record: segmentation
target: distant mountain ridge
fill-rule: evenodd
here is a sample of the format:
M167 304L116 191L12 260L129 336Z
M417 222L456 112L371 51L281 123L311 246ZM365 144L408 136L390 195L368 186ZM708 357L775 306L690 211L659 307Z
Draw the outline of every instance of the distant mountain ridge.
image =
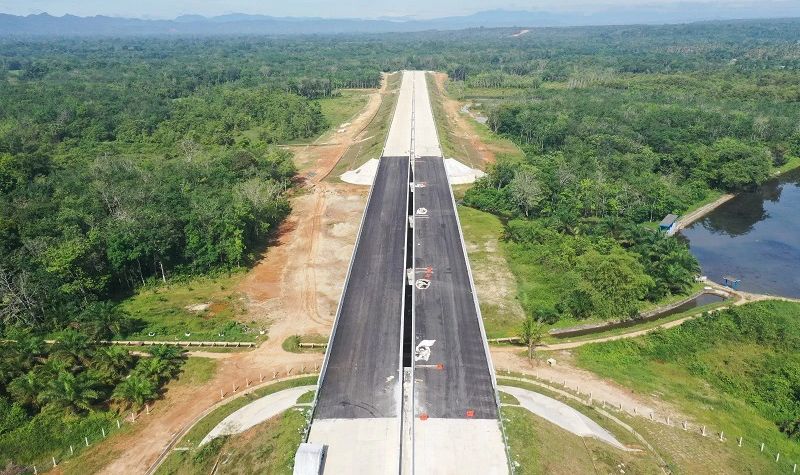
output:
M800 1L779 1L756 3L679 3L630 7L613 6L586 12L564 12L491 10L464 16L456 16L428 19L414 19L407 17L382 17L377 19L300 17L278 17L235 13L213 17L198 15L184 15L171 20L151 20L103 16L83 17L68 15L57 17L45 13L25 16L0 14L0 36L81 36L184 35L316 34L409 32L431 30L453 30L471 28L573 26L622 24L662 24L717 20L800 17Z

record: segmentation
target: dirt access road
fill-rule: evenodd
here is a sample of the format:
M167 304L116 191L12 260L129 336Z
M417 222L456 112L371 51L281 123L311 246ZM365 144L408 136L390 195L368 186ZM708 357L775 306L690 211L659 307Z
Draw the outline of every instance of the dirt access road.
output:
M212 380L200 390L193 388L167 392L164 398L155 404L151 415L140 418L134 431L97 446L97 450L113 454L114 460L99 471L108 474L144 474L180 429L220 399L220 392L230 393L235 385L244 387L246 378L257 382L261 374L270 379L273 372L285 373L291 367L296 373L304 366L309 369L321 363L323 354L302 354L285 352L280 345L289 336L315 333L329 335L368 191L362 187L323 181L351 145L362 139L364 128L376 113L387 91L385 77L382 88L370 92L368 103L348 124L343 124L310 145L289 147L294 153L303 187L292 200L292 213L280 228L278 235L261 260L242 281L238 290L247 298L248 318L259 324L269 324L269 339L254 351L226 354L218 359L218 369Z

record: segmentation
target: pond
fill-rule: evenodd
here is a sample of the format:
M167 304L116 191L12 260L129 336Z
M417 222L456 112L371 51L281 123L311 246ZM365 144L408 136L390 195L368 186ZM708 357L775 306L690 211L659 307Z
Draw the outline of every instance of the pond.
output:
M738 290L789 297L800 298L800 168L770 181L753 191L740 194L683 230L680 234L688 241L691 251L699 261L703 274L713 281L721 284L723 276L732 276L742 280Z

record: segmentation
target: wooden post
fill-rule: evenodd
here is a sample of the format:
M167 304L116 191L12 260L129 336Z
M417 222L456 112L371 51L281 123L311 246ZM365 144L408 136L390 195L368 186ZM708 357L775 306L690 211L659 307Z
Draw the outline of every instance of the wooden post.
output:
M222 389L220 389L220 400L224 399L224 393Z
M101 427L101 429L102 437L105 438L106 436L106 434L104 428Z
M706 436L706 426L704 426L706 425L702 426L702 433L701 431L702 436Z
M780 453L777 453L776 456L775 460L777 464L778 460L779 462L780 457Z
M56 467L57 465L55 458L56 457L51 457L52 461L53 467Z
M34 475L38 475L38 471L36 466L34 465L33 467L34 471Z
M120 420L118 419L116 420L117 428L120 429L121 427Z
M764 445L765 445L762 441L760 448L760 452L763 452L764 450Z
M684 421L682 425L683 425L683 429L686 430L687 430L687 421Z
M88 447L89 446L88 437L84 437L85 443L85 445Z
M738 442L738 447L741 447L742 446L743 438L744 437L739 437Z
M70 454L73 455L74 455L74 449L72 445L70 445Z
M145 405L146 410L146 414L149 415L150 413L149 403Z
M719 439L720 441L724 441L724 431L721 431L720 434Z
M260 380L260 382L263 382L263 373L260 372L259 376Z

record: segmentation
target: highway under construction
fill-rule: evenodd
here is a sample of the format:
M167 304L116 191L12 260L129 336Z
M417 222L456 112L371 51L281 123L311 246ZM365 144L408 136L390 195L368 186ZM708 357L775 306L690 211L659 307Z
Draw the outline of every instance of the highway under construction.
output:
M414 473L503 474L509 471L499 415L497 389L461 229L438 138L424 71L405 71L392 122L365 209L322 370L307 442L328 447L323 473L407 474Z

